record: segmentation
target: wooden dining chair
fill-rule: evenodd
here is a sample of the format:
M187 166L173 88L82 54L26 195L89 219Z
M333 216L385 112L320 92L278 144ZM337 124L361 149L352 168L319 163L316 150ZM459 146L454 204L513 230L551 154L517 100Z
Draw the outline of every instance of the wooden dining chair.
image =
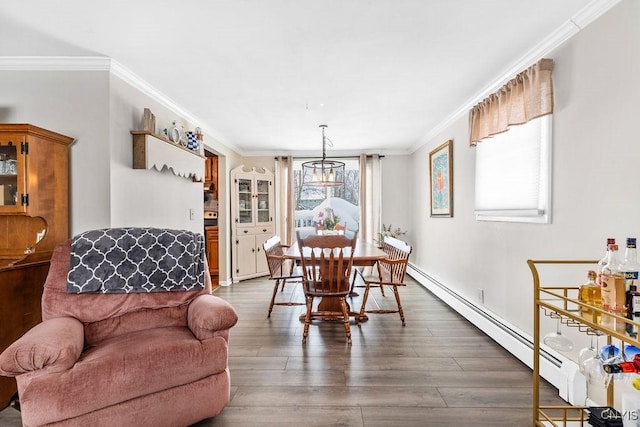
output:
M266 258L270 276L269 279L274 281L274 287L268 310L268 318L271 315L274 305L287 306L296 306L305 305L305 302L287 301L280 301L276 302L276 297L279 287L283 293L286 281L301 283L303 276L303 271L301 267L296 266L293 261L284 257L284 250L290 247L281 243L279 236L273 236L263 244L263 248Z
M403 326L405 326L405 319L398 289L399 286L407 286L404 282L405 275L409 257L412 251L412 247L406 243L398 239L387 236L383 240L382 250L387 254L386 258L377 262L377 269L373 270L371 275L365 276L358 270L365 284L365 289L360 312L360 317L365 316L365 313L399 313ZM385 286L392 287L398 309L366 309L366 305L371 288L379 288L383 289Z
M352 343L349 320L350 316L346 298L350 291L350 278L357 235L357 232L352 239L342 235L312 235L302 239L298 231L297 240L301 256L301 262L304 273L303 282L306 304L306 311L302 343L306 343L312 316L322 318L332 318L341 312L348 345ZM317 311L313 313L313 304L316 297L322 298ZM337 300L337 305L331 304Z

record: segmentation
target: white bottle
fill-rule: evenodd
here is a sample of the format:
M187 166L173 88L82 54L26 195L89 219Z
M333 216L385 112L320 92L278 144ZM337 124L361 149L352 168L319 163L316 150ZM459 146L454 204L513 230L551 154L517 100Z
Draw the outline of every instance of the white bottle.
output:
M601 284L602 304L604 309L608 311L615 312L625 307L626 292L624 276L618 256L618 245L614 244L610 244L606 263L602 269L601 280Z
M637 287L638 276L640 271L640 264L638 263L636 247L636 238L626 238L626 247L625 251L624 260L622 263L621 268L625 275L626 288L627 292L634 283Z
M615 238L608 238L607 241L606 251L604 257L598 261L597 273L597 277L596 281L597 285L601 286L602 284L601 277L604 266L607 262L609 255L610 257L609 245L614 244L615 244Z

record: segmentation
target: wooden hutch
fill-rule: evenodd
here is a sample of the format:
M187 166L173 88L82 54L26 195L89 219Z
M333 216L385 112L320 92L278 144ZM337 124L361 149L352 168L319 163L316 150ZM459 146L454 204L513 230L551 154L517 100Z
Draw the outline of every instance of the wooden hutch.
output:
M68 180L69 170L68 152L73 138L28 124L0 124L0 352L31 328L41 321L41 298L44 282L49 269L49 263L54 247L59 243L69 238L69 208L68 204L69 184ZM17 390L14 378L0 377L0 410L10 404Z

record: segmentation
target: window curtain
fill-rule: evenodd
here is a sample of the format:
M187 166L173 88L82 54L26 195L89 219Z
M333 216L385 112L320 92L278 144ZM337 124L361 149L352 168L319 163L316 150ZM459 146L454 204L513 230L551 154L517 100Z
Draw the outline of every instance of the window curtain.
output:
M359 162L360 176L360 228L358 238L364 241L373 242L377 238L381 228L381 188L382 184L381 173L381 160L379 155L369 155L361 154Z
M535 118L553 113L553 90L551 74L553 66L553 59L541 59L540 61L519 74L500 89L486 98L471 109L469 117L470 125L470 143L473 147L482 139L505 131L511 126L525 123Z
M276 159L276 201L276 232L283 244L291 245L293 241L293 220L294 216L293 195L293 158L290 156L278 156Z

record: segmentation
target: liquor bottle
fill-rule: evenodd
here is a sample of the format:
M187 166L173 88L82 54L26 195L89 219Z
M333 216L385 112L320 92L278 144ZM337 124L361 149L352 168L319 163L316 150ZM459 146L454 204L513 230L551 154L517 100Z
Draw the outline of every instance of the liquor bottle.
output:
M634 283L630 285L630 289L627 291L626 296L627 318L631 320L636 322L640 322L640 293L637 289L637 285ZM627 323L625 329L628 335L634 338L638 338L638 326L628 323Z
M615 363L607 364L603 364L602 367L605 372L609 374L626 373L640 373L640 354L638 354L630 361Z
M626 246L624 258L621 268L625 275L626 289L629 290L632 284L636 284L640 270L640 264L638 263L636 247L636 238L626 238Z
M615 244L615 238L608 238L607 241L606 249L604 257L598 261L597 273L597 277L596 282L600 287L602 285L601 278L602 271L606 263L609 256L609 245L614 244Z
M590 305L599 307L602 305L601 296L601 288L596 283L597 273L593 270L588 270L588 281L579 288L579 301ZM593 310L587 307L580 306L580 313L584 315L590 314Z
M610 244L606 263L602 269L601 284L602 305L605 310L613 312L619 312L624 309L626 296L626 288L624 275L618 257L618 245L614 244ZM626 315L626 310L623 315Z

